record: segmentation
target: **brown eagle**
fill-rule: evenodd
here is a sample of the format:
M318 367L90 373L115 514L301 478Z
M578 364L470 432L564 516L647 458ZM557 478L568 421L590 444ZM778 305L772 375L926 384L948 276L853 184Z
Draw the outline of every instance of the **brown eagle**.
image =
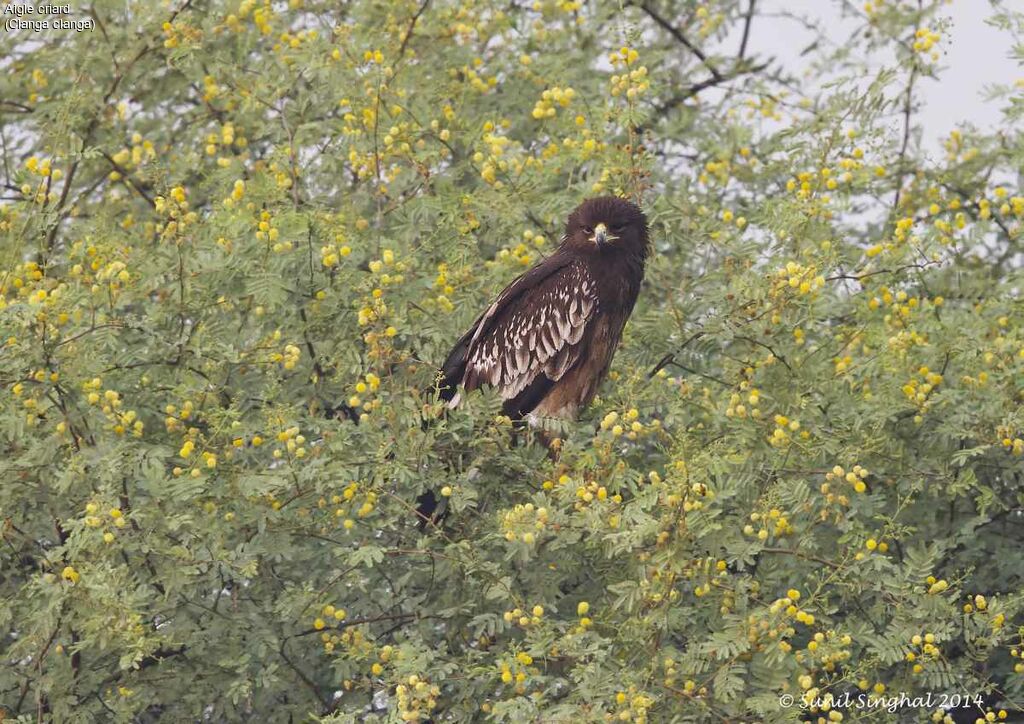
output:
M490 385L497 389L504 401L503 411L514 419L526 418L534 426L544 418L573 419L594 397L611 364L625 324L632 311L642 283L649 244L647 221L639 206L616 196L587 199L569 215L561 245L554 253L510 283L458 341L442 366L441 395L451 408L458 405L463 391Z

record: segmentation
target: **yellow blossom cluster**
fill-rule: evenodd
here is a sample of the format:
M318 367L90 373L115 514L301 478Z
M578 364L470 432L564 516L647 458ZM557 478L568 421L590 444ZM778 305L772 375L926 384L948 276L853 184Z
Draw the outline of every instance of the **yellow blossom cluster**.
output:
M1003 448L1014 455L1019 456L1024 455L1024 438L1017 434L1015 429L1007 425L997 427L996 436L999 440Z
M706 697L708 693L706 686L699 686L692 679L688 679L683 682L681 690L682 694L687 697ZM666 686L674 686L678 674L677 663L673 657L666 657L662 662L666 676L664 680Z
M241 0L235 13L230 13L225 17L224 26L236 33L242 33L245 29L244 21L251 19L260 34L264 36L270 35L273 31L271 23L276 17L272 7L271 0L263 0L262 4L258 5L257 0Z
M366 659L371 656L374 648L373 644L359 627L337 626L341 622L332 615L325 618L318 616L313 623L314 629L321 631L320 637L325 653L331 653L339 646L344 649L344 655L356 659ZM333 629L342 628L339 634L324 629L329 628Z
M943 143L944 147L947 152L947 160L954 162L959 161L969 161L975 158L981 151L976 147L966 147L962 133L959 129L954 129Z
M654 698L648 694L638 692L636 686L631 686L628 691L618 691L615 696L616 711L615 719L622 722L633 722L633 724L646 724L650 709L655 702Z
M513 263L517 266L529 266L536 261L534 250L528 243L532 241L535 248L543 247L547 241L543 235L535 235L531 230L524 233L524 240L509 248L500 249L497 254L495 261L499 262L503 261Z
M199 28L195 27L180 19L178 19L173 22L165 21L162 25L162 31L165 37L163 44L164 48L171 49L177 48L184 43L186 47L201 45L203 38L203 31Z
M363 395L375 392L379 389L381 380L376 374L370 372L352 386L353 394L349 398L347 402L348 406L354 409L361 409L364 416L369 413L379 408L382 404L380 398L369 400L364 399Z
M350 109L343 115L347 125L342 129L346 135L357 137L371 133L379 137L370 148L360 151L355 143L350 146L348 159L356 176L361 180L379 178L378 192L387 193L388 183L394 182L402 173L407 163L415 158L414 153L421 153L428 145L423 137L416 138L418 129L407 121L395 121L403 111L399 105L383 106L378 110L376 104L361 108L359 119L361 127L355 124L357 117ZM447 143L451 137L451 132L434 119L429 126L440 141ZM392 121L391 126L383 127L385 117L380 114L386 112ZM447 155L448 149L443 144L439 151L442 156ZM350 101L345 97L340 103L348 106ZM289 187L278 181L282 188Z
M218 84L213 76L208 74L203 77L203 100L208 103L212 102L220 96L223 90Z
M354 513L357 518L364 518L370 515L375 511L378 498L378 494L372 490L368 490L363 493L362 501L357 509L353 506ZM346 487L342 497L346 500L354 498L355 494L361 490L361 488L358 483L353 483ZM346 529L352 527L345 525ZM334 515L338 515L337 510ZM345 497L347 495L352 497Z
M498 85L498 77L495 75L488 76L479 74L474 67L464 66L462 70L466 81L473 89L479 93L484 94ZM476 58L473 63L477 69L482 63L482 59Z
M0 232L9 232L13 227L15 221L19 215L18 210L11 205L0 206ZM31 186L27 191L31 192Z
M344 621L347 617L347 613L344 609L331 604L325 604L321 610L321 615L315 618L313 622L314 629L321 630L328 626L328 622L337 623Z
M1024 218L1024 196L1017 195L1010 197L1005 188L1000 186L994 189L993 195L999 205L998 210L1001 215L1005 217L1013 216L1019 219ZM978 202L981 206L981 201L985 201L987 206L989 203L986 198Z
M804 650L797 651L794 655L798 663L805 664L811 663L830 673L836 671L837 667L852 656L850 646L853 640L849 634L842 634L830 629L824 632L820 631L814 633Z
M566 474L561 474L557 480L557 486L562 487L567 486L573 482L571 477ZM543 489L549 491L555 489L556 485L556 482L549 479L543 481L542 486ZM552 449L558 449L561 444L561 440L556 438L556 440L552 444Z
M846 481L846 474L841 466L836 465L830 472L825 474L826 480L820 486L819 490L824 497L826 506L837 505L841 507L848 506L850 501L848 496L842 492L838 492L833 489L833 481L839 481L841 482ZM828 515L827 509L822 511L822 520L826 519ZM859 492L866 492L866 485L857 476L859 481L864 487L864 491ZM865 475L866 471L861 470Z
M105 428L120 436L131 430L134 437L142 437L144 429L144 423L139 419L136 410L123 410L123 401L119 392L112 389L104 389L101 396L102 382L101 378L97 377L82 382L82 389L85 394L88 403L99 408L107 419L108 423Z
M983 612L987 611L988 607L988 602L985 596L981 594L976 594L973 598L969 595L967 596L968 602L964 604L963 609L964 613L973 613L974 611Z
M718 160L710 160L705 163L701 172L698 177L700 183L706 185L714 181L724 184L728 182L734 169L732 162L728 159L720 159ZM704 215L710 213L706 207L702 206L698 208L699 215Z
M1021 648L1015 647L1010 650L1011 657L1018 660L1014 667L1014 672L1020 674L1024 674L1024 657Z
M861 679L856 683L861 690L866 691L870 690L878 695L884 694L887 689L886 685L882 682L877 682L872 685L868 679Z
M646 425L639 420L639 411L634 407L621 414L617 411L611 411L604 416L600 424L601 430L610 432L613 437L625 436L628 440L635 440L652 431L660 429L661 421L656 418Z
M774 447L783 448L789 446L792 442L792 436L797 433L800 438L805 440L809 438L809 433L805 430L801 430L801 423L795 419L791 419L784 415L778 414L773 417L773 421L775 426L767 441Z
M118 282L125 283L131 281L131 275L124 262L117 260L109 263L97 272L96 279L99 281L105 281L109 282L112 290L116 290Z
M310 29L306 30L300 30L294 33L286 31L279 34L278 39L272 47L272 51L281 55L283 60L287 65L295 62L299 59L295 54L288 52L302 49L304 44L308 45L315 42L320 36L316 29Z
M629 67L635 64L639 59L639 52L625 45L616 52L609 54L608 59L609 63L614 67L624 66Z
M940 232L939 241L945 245L953 244L955 232L966 228L967 222L965 212L959 211L954 214L952 222L942 218L934 218L932 223L934 228Z
M842 466L836 465L825 475L826 481L837 481L844 482L853 486L855 492L862 494L866 492L867 488L865 480L870 473L860 465L854 465L849 471L845 471Z
M277 432L276 439L278 445L273 449L272 454L274 458L280 459L286 456L302 459L307 453L307 449L305 448L306 438L302 435L298 426L292 426Z
M677 461L673 466L674 470L672 477L662 493L664 504L670 508L681 506L684 513L702 510L706 502L715 499L715 493L709 486L701 482L690 482L686 470L686 465L684 461ZM658 487L662 485L661 477L656 474L650 478L652 486ZM661 543L668 538L659 534L658 542Z
M761 418L762 414L760 406L762 392L756 388L749 387L748 383L744 382L742 386L743 390L747 392L745 396L735 392L730 395L727 407L725 413L726 417L743 419L747 417L757 420Z
M647 67L642 65L634 68L639 59L639 53L635 49L623 46L617 53L613 53L608 57L613 67L622 68L623 72L611 76L610 81L611 95L614 97L622 95L632 102L647 92L650 87Z
M856 169L860 167L860 162L853 159L841 159L840 166L845 169L842 173L837 174L828 166L819 169L799 172L795 179L789 179L786 186L787 190L794 193L800 200L807 200L816 195L821 204L830 204L831 198L827 192L834 191L842 184L848 184L853 181L854 177L851 169Z
M922 672L928 662L941 659L941 650L936 645L937 639L934 634L926 632L923 636L915 633L910 640L910 645L905 654L905 660L912 664L912 673L917 674Z
M165 406L164 411L166 415L165 420L165 426L168 433L172 433L181 429L182 427L181 421L190 420L194 413L194 403L190 400L185 400L182 404L180 411L176 405L170 403Z
M531 675L535 676L541 672L534 665L533 656L520 650L513 658L500 661L498 666L501 683L509 685L514 684L514 691L519 694L525 693L527 680Z
M702 38L706 38L715 33L724 21L727 16L721 12L710 12L708 3L698 7L695 12L695 16L700 22L697 28L698 35Z
M454 305L450 300L450 296L454 293L455 289L450 280L449 276L450 270L447 263L440 263L437 268L438 272L434 282L434 287L441 293L433 299L441 309L446 312L450 312L454 310Z
M825 276L818 274L816 265L803 265L794 261L790 261L783 267L777 270L775 274L775 281L773 285L773 296L777 296L785 292L787 288L793 290L800 296L811 295L821 289L825 283Z
M321 249L321 262L324 267L331 268L337 265L341 259L347 257L351 254L352 250L350 246L346 244L346 235L340 232L335 234L333 242L322 246Z
M44 269L37 263L33 261L27 261L12 267L10 275L0 276L0 311L7 306L6 295L11 292L18 298L24 299L34 305L53 305L63 293L63 284L54 285L46 279ZM99 262L95 268L99 269Z
M530 7L535 12L540 13L545 17L558 14L573 14L578 12L582 7L582 2L579 0L535 0ZM544 30L544 24L538 21L535 26L539 30Z
M923 27L916 30L914 36L914 41L912 46L915 52L922 54L930 54L930 57L933 61L938 60L938 53L933 48L941 39L941 34L926 27Z
M98 528L103 525L104 519L99 515L100 509L100 505L95 502L91 501L85 505L85 515L83 521L87 527L94 528ZM127 525L127 521L120 507L115 506L109 509L107 514L114 527L119 529L123 528ZM108 545L112 543L116 540L115 534L109 530L105 530L102 534L102 540Z
M602 503L608 502L609 506L618 506L623 501L619 493L609 495L607 488L595 481L577 483L574 492L575 498L574 507L575 511L581 511L595 501ZM621 519L616 512L612 512L607 520L610 528L617 528Z
M148 162L156 158L156 150L151 141L145 139L137 132L132 135L130 147L125 147L111 156L112 161L116 164L116 168L110 172L108 178L112 181L119 181L122 177L122 171L127 172L136 171Z
M520 541L531 547L536 541L538 533L544 530L549 521L549 513L547 508L535 506L532 502L524 504L518 504L503 513L501 523L506 540L511 542Z
M759 116L763 118L775 121L782 121L782 116L779 110L779 101L783 100L789 95L787 91L783 90L775 96L771 95L760 95L747 99L744 104L748 109L745 117L749 120L753 119Z
M372 491L366 491L358 508L355 507L356 497L360 492L362 487L358 482L352 481L338 494L333 494L330 498L329 504L334 507L331 513L332 519L346 531L352 530L355 526L354 517L365 517L373 512L377 499L377 494ZM328 499L323 497L318 500L317 507L322 510L328 508Z
M276 253L283 253L291 250L293 247L292 241L280 241L280 232L274 221L273 217L270 211L263 209L260 212L256 226L255 237L259 240L270 244L272 250Z
M576 94L575 90L570 87L562 88L558 86L543 90L540 98L536 103L531 113L533 118L539 120L554 118L557 112L556 108L559 107L565 108L569 106Z
M39 92L43 90L49 86L49 80L45 71L40 68L34 68L29 76L26 80L26 84L28 92L26 97L29 104L35 104L47 98Z
M540 624L545 612L543 606L539 604L533 606L531 610L525 611L519 608L514 608L503 613L503 618L506 623L517 625L523 628L527 628L531 626L536 626Z
M178 456L184 460L189 467L189 477L198 478L202 475L202 466L212 470L217 464L217 455L210 450L203 450L200 455L196 456L196 441L200 436L198 428L190 427L185 433L181 447L178 452ZM180 466L175 466L172 470L172 474L176 477L183 475L186 471Z
M397 261L395 253L389 249L382 250L381 258L370 260L367 265L370 273L376 277L373 281L377 283L363 299L355 302L359 307L356 320L360 327L371 327L364 335L364 340L369 344L373 345L380 341L395 337L398 333L397 327L385 323L390 310L384 299L384 288L390 285L400 285L405 281L404 273L409 268L405 262ZM372 348L369 352L370 358L377 358L384 352L379 348Z
M156 227L156 231L160 233L163 240L173 240L180 243L183 239L182 234L187 228L196 224L198 220L198 214L190 209L185 188L181 186L175 186L170 190L168 197L158 196L154 199L154 208L157 213L165 216L169 219L166 224Z
M430 719L430 712L436 708L436 699L440 694L440 689L436 684L432 684L425 678L414 674L407 677L405 683L399 684L395 688L400 720L407 722L417 722Z
M815 621L815 616L798 605L798 601L802 597L801 592L797 589L789 589L784 596L777 599L769 606L768 610L770 614L775 615L782 613L787 617L795 620L809 627L814 625Z
M37 384L31 386L30 393L22 397L25 390L25 384L21 381L13 383L10 388L14 397L20 399L21 405L25 412L25 424L30 427L35 427L45 419L43 415L44 410L41 404L47 408L55 409L46 404L47 394L46 383L56 384L59 379L59 373L42 369L38 369L28 375L28 379ZM67 423L61 420L53 427L58 434L63 434L67 428ZM134 412L131 413L134 419Z
M894 6L891 4L892 0L870 0L864 4L863 9L870 22L875 22L881 15Z
M32 198L34 202L38 204L51 203L56 199L56 195L51 189L52 184L63 177L63 171L59 168L52 168L53 159L45 158L41 160L35 156L30 156L25 163L25 168L29 174L39 177L39 181L36 185L26 182L21 185L20 190L23 196L27 198Z
M301 349L297 346L293 344L286 344L282 352L274 352L269 355L269 360L273 363L280 363L284 369L291 370L295 368L301 357Z
M755 536L754 524L758 524L759 528L756 532L756 537L763 542L768 539L771 534L778 538L793 534L795 530L787 515L777 508L772 508L766 513L754 512L749 515L750 523L746 524L743 531L746 536Z
M926 366L921 366L917 372L917 377L912 378L900 388L906 398L917 407L918 411L916 422L921 422L918 418L928 410L931 404L931 397L935 389L944 380L942 375L932 371Z
M883 540L881 541L874 537L866 539L864 546L870 552L876 552L883 554L887 552L889 547L887 542ZM856 560L864 560L864 556L862 552L858 552L856 555Z
M385 665L392 661L393 658L399 658L401 651L397 652L392 645L388 644L381 647L378 653L378 661L373 662L370 668L371 674L375 676L381 676L384 672Z
M288 190L294 185L293 176L297 177L301 175L301 169L290 160L283 167L277 160L273 160L265 167L273 174L277 188L281 190ZM281 150L287 156L291 154L291 147L285 147Z
M34 427L38 422L40 418L40 402L43 398L41 394L29 394L21 400L21 404L25 411L25 423L30 427ZM12 394L19 399L24 391L24 384L21 382L17 382L11 385ZM57 432L63 432L65 428L60 428ZM41 390L33 392L41 392Z
M585 600L578 602L576 611L578 618L578 632L582 632L589 628L594 624L590 614L591 607L589 602Z
M502 119L497 125L490 121L485 122L483 128L482 141L487 150L487 154L480 150L476 151L473 156L474 162L482 164L480 171L481 178L496 189L504 188L504 182L496 177L498 173L509 174L517 176L523 171L526 165L518 156L522 149L518 143L513 144L512 140L507 136L496 132L497 128L507 129L510 125L507 119ZM511 145L516 154L509 157L508 152Z

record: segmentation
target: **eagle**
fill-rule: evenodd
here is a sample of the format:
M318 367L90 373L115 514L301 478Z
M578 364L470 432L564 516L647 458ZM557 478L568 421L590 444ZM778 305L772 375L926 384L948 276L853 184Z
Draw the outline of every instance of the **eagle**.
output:
M584 200L568 217L560 246L552 254L511 282L476 320L450 351L441 369L440 394L451 409L458 406L465 392L488 386L495 388L503 400L503 413L516 420L525 419L533 426L541 426L546 418L572 420L592 400L609 369L626 322L632 312L642 284L650 244L647 220L640 207L622 198L605 196Z

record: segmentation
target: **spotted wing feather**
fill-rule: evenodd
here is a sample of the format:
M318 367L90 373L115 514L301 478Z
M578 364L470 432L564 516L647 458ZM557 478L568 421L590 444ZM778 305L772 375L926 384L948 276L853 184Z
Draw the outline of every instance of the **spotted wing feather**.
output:
M456 347L446 364L445 376L469 391L486 384L497 388L511 414L526 414L548 389L579 361L588 326L599 311L596 284L582 263L569 259L564 264L553 258L548 260L553 268L531 279L528 273L509 286L488 309ZM460 400L455 394L448 403L454 407ZM534 271L543 269L543 264Z

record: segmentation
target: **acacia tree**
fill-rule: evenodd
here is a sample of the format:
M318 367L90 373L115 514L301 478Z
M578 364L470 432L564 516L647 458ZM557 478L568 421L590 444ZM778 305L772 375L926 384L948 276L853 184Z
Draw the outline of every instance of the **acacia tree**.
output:
M0 706L8 719L70 721L667 721L795 720L801 695L819 702L804 712L828 721L1018 716L1023 707L1021 456L1024 451L1024 312L1019 297L1023 198L1012 183L1024 160L1022 87L992 89L1007 121L997 134L956 128L930 158L916 123L919 81L943 73L942 1L835 3L860 29L843 48L820 38L794 70L748 49L771 20L756 0L501 3L485 0L99 3L76 9L92 30L9 33L0 86L3 194L0 210L0 593ZM655 247L642 294L601 397L547 449L514 429L493 393L473 394L447 415L431 394L437 363L495 291L555 247L565 215L586 195L629 194L648 210ZM827 701L930 692L970 695L952 712L914 705L889 713ZM411 514L426 489L447 499L447 520L420 531ZM994 3L993 21L1020 45L1024 17Z

